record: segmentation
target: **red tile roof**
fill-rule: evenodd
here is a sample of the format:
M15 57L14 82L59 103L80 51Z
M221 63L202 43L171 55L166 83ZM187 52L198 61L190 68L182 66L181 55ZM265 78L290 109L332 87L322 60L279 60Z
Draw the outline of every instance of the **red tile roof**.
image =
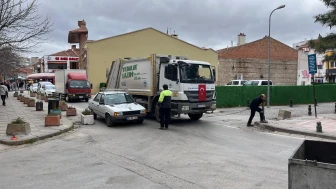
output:
M238 46L227 48L222 49L217 51L219 58L230 59L242 58L263 59L267 59L268 57L268 37L265 36L264 38L248 43ZM272 38L270 38L271 55L271 59L276 60L296 60L297 62L297 58L298 54L296 50L285 44Z
M50 55L51 56L66 56L79 57L80 52L78 48L74 49L70 49L63 51L58 52Z

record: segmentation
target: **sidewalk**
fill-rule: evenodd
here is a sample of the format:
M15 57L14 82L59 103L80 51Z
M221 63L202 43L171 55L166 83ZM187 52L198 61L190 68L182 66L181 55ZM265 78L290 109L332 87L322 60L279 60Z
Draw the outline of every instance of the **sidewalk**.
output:
M317 118L315 118L314 109L312 105L312 115L308 117L308 105L294 105L293 107L285 106L272 106L269 108L265 107L265 116L269 123L265 124L259 124L259 116L257 112L254 119L255 121L255 126L262 129L266 129L272 131L284 132L292 134L297 134L306 136L317 137L328 139L336 140L336 124L335 103L320 103L317 107ZM244 116L247 123L250 114L250 110L247 110L246 107L237 107L234 108L217 109L214 113L220 116L239 115ZM291 111L291 118L286 120L278 120L277 117L280 109L281 110ZM320 120L322 127L322 133L316 132L316 125Z
M74 129L73 122L69 120L66 116L64 112L62 112L61 124L60 126L46 127L44 125L44 119L47 114L48 103L44 101L43 107L44 111L36 111L35 107L29 107L21 102L15 97L13 97L13 92L9 92L9 96L6 100L6 106L0 106L0 143L8 145L17 145L35 142L41 140L62 134L62 133L67 132ZM16 135L17 140L11 140L11 136L7 136L6 133L7 124L19 117L20 117L30 124L31 133L27 135ZM28 92L26 90L23 94L24 96L28 96ZM35 97L29 97L36 99Z

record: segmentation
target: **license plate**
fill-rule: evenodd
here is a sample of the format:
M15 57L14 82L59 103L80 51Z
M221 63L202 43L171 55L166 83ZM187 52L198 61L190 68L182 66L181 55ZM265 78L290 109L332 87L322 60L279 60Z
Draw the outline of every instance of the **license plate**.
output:
M196 107L201 108L206 107L206 105L202 104L201 104Z
M139 118L137 117L128 117L125 119L130 120L134 120Z
M79 96L79 98L83 98L83 96Z

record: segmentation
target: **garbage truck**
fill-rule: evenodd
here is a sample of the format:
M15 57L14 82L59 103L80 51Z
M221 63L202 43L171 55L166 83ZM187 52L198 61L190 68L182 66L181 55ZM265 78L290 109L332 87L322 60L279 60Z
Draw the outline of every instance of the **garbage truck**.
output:
M91 96L91 92L92 86L87 79L87 77L86 70L78 69L74 69L70 70L57 70L55 73L55 92L59 99L63 99L69 102L69 101L78 100L85 100L87 103Z
M185 56L164 55L153 54L144 58L120 58L112 62L111 68L107 77L107 85L106 89L114 89L125 90L128 94L132 95L136 102L142 105L146 108L148 114L154 114L158 122L159 120L159 112L157 104L163 84L167 84L172 93L171 110L171 117L178 117L182 114L187 114L193 120L198 120L208 111L213 112L216 108L216 98L215 87L216 75L215 68L208 62L194 60L190 60Z

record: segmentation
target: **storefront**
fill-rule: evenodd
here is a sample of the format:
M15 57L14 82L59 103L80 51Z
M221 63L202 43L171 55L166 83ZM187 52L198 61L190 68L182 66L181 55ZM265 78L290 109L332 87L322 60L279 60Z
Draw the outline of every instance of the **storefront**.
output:
M78 69L78 63L79 59L78 57L66 56L44 56L43 60L44 72L51 73L57 71L55 70L68 69Z

